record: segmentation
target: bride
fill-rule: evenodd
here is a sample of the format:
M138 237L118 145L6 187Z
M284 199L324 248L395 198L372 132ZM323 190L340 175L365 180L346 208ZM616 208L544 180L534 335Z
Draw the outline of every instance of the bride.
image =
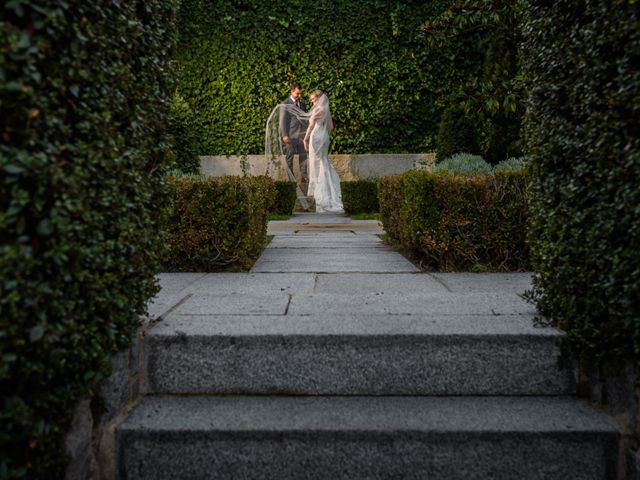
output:
M335 169L329 160L328 151L330 140L330 134L334 127L332 120L328 97L322 91L316 90L310 94L310 100L313 105L310 115L309 123L304 140L304 148L309 152L308 159L309 178L308 195L314 197L316 205L316 212L331 212L340 213L344 211L341 197L340 180Z
M310 100L314 106L308 113L287 104L280 104L273 110L267 122L265 137L265 153L268 161L267 165L278 164L277 157L284 155L283 134L282 121L297 122L305 128L298 129L302 132L306 131L304 139L304 146L308 154L307 164L309 181L308 190L308 196L314 197L316 205L316 212L325 212L340 213L344 212L341 196L340 181L335 169L329 160L328 151L333 123L328 98L322 91L316 90L310 94ZM299 186L296 187L298 198L303 207L307 210L307 204ZM290 180L295 182L295 178L289 167L285 163L285 169Z

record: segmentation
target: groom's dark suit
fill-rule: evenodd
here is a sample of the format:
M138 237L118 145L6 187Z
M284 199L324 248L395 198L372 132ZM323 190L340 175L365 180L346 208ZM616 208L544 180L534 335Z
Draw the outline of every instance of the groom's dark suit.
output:
M307 125L299 120L295 115L288 112L286 108L282 108L279 122L280 124L280 134L281 138L287 136L288 140L286 154L286 163L293 174L293 160L294 154L298 154L299 158L300 172L303 184L308 182L307 161L307 153L304 148L303 141ZM301 112L305 112L305 104L301 98L298 106L293 108L300 108ZM290 96L282 103L286 105L296 105Z

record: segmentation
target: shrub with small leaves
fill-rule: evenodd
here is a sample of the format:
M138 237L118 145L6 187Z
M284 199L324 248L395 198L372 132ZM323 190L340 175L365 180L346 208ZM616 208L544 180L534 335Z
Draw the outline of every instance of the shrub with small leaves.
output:
M454 175L468 175L487 174L493 171L492 166L488 163L480 156L467 153L458 153L436 164L432 172L448 172Z
M348 181L341 182L341 190L344 209L347 214L368 213L376 213L379 211L378 192L378 181L370 179L362 179L364 180Z
M173 84L168 66L174 44L176 1L166 0L111 2L21 0L3 2L0 12L0 270L0 478L64 479L67 459L63 439L78 400L94 395L102 379L110 372L112 354L128 346L149 298L157 291L156 277L162 243L160 207L166 203L164 180L166 127Z
M530 239L535 270L533 296L540 312L566 332L575 352L584 358L610 363L640 360L640 121L640 3L633 1L548 2L540 0L525 2L523 65L529 96L525 121L526 149L532 184Z

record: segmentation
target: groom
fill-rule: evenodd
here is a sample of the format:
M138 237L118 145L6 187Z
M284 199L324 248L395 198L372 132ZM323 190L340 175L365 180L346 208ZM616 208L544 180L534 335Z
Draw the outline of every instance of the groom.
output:
M302 183L308 183L307 160L307 154L303 145L303 139L306 129L306 125L299 121L296 115L289 113L286 108L281 109L280 126L280 135L283 142L287 145L286 154L286 161L290 171L293 175L293 160L294 154L299 154L299 159L300 171ZM291 105L306 113L304 102L302 98L302 88L299 84L295 84L291 90L291 96L281 103L287 105Z

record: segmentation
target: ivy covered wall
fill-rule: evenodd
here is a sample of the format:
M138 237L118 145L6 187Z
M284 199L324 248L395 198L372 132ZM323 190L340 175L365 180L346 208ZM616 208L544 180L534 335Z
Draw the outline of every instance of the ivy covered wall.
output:
M433 151L439 122L443 92L449 84L480 68L481 55L476 55L474 43L464 39L442 48L428 49L420 27L425 20L436 16L447 7L445 1L397 0L330 0L273 2L268 0L228 1L183 0L182 5L178 91L194 111L193 127L199 131L201 154L258 154L264 151L264 125L273 107L288 95L290 84L301 83L306 97L311 90L318 88L328 92L336 126L331 149L332 153L415 153Z

